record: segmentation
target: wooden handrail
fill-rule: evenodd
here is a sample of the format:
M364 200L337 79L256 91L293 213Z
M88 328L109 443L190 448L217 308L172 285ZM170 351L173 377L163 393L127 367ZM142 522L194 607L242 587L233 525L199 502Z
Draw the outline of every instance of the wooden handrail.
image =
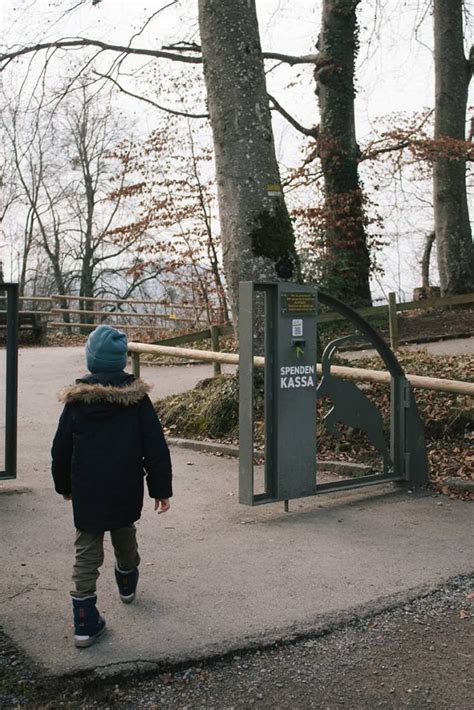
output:
M51 311L37 310L23 310L23 309L19 311L19 315L51 315Z
M172 314L156 313L151 314L147 313L124 312L118 311L101 311L87 310L73 309L51 308L51 314L63 314L86 315L109 316L114 317L149 318L169 320L194 323L195 319L176 316Z
M48 327L59 328L72 328L93 329L97 328L99 324L95 324L74 322L53 321L48 323ZM148 328L152 330L159 330L159 328L153 325L147 326L142 325L138 324L134 325L126 324L120 324L114 323L113 326L121 330L136 330L142 328Z
M83 301L103 303L122 304L137 304L162 305L169 308L188 309L195 309L195 306L188 304L176 304L165 301L151 300L118 299L107 298L85 297L55 294L50 297L52 300Z
M129 342L128 347L130 353L148 353L218 363L238 365L239 361L239 354L198 350L187 348L178 348L133 342ZM474 382L468 382L406 374L407 379L413 387L430 390L474 396ZM389 384L391 380L390 372L342 366L331 366L331 372L335 375L344 379L385 384ZM264 357L256 356L253 363L257 367L263 367L265 363ZM316 365L318 374L322 373L321 364Z

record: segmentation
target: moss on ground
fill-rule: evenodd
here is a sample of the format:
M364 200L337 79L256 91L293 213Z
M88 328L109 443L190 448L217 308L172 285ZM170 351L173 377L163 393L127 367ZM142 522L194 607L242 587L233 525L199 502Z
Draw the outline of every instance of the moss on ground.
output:
M239 384L237 375L226 374L202 380L193 389L178 395L173 395L154 403L164 428L174 436L188 438L202 439L233 440L238 439L238 422L239 414L238 391ZM260 420L263 416L263 371L256 371L254 380L255 394L255 417Z
M157 403L157 409L164 427L176 436L188 438L224 438L237 435L238 427L238 385L237 378L232 375L220 375L220 376L203 380L198 383L194 389L178 395L171 396Z

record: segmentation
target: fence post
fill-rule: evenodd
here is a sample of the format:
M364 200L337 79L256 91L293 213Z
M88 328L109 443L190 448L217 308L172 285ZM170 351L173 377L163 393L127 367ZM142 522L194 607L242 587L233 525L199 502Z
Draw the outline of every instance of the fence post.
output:
M212 351L216 352L220 352L219 331L219 326L214 325L210 325L211 341L211 347ZM217 362L213 362L213 368L214 376L217 376L221 374L221 364Z
M134 352L131 353L132 366L132 370L133 374L136 378L140 378L140 353Z
M399 342L398 325L396 303L396 296L395 292L391 292L388 294L389 322L390 344L393 351L397 350L399 346Z

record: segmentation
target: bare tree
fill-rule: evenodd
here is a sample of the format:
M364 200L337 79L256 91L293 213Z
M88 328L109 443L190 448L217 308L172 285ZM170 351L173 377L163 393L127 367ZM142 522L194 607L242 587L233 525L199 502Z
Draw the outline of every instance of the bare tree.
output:
M22 261L20 280L24 291L26 286L26 266L32 250L38 249L48 257L57 292L62 295L74 291L87 298L106 293L127 297L158 273L159 268L135 269L142 256L137 248L142 234L137 232L132 246L121 244L113 233L126 215L120 196L110 199L111 183L119 170L119 163L111 154L119 136L104 95L96 96L84 86L58 105L54 113L32 112L36 119L31 123L29 114L23 126L19 125L20 108L15 110L7 132L19 187L19 199L25 208L14 215L15 225L23 224L24 242L21 247ZM92 310L92 303L82 300L80 310ZM92 314L82 313L81 323L92 322ZM126 169L117 178L120 186L127 179ZM64 298L60 307L67 310L68 302ZM66 312L63 319L70 321Z
M52 149L50 127L40 127L39 113L33 112L32 132L27 136L24 131L24 125L31 116L22 121L21 111L18 107L11 112L8 122L4 113L4 135L10 146L9 154L12 165L14 178L18 193L18 198L13 220L14 239L19 256L19 291L24 296L28 283L28 271L34 271L34 267L29 261L34 250L40 248L45 251L50 261L56 289L59 294L66 294L65 273L63 266L65 243L61 241L61 228L60 205L65 190L50 178L60 169ZM18 236L22 233L21 242Z
M213 133L220 218L225 269L235 324L238 312L237 306L238 284L240 280L262 281L283 278L298 278L298 266L293 232L282 191L278 165L276 159L260 41L254 0L237 0L233 2L216 3L211 0L199 0L199 21L210 118Z
M60 49L87 47L98 54L111 53L115 57L109 77L120 88L115 71L129 56L181 62L183 66L203 63L208 95L209 112L213 130L225 269L235 313L238 280L245 279L299 278L293 236L281 188L270 123L262 60L266 58L292 65L309 64L314 66L321 107L321 124L319 128L305 128L273 99L272 104L297 129L316 140L316 154L320 157L324 172L326 211L325 241L330 289L352 303L370 303L369 278L370 263L363 198L358 172L359 151L354 129L354 61L357 49L356 9L360 0L324 0L319 52L300 56L261 51L254 0L237 0L230 2L199 0L199 15L202 45L181 43L159 49L135 47L138 32L132 36L128 45L118 45L86 38L60 39L31 46L14 48L0 56L0 63L6 68L17 57L46 50L49 59ZM163 6L147 19L146 25L173 2Z
M139 48L80 38L41 43L28 47L16 48L0 56L0 63L4 69L16 58L26 54L85 46L92 47L98 52L113 52L120 60L129 55L157 58L195 64L203 61L215 147L224 263L234 316L236 312L239 279L298 278L298 267L293 234L281 187L279 171L276 160L254 0L237 0L233 3L215 3L205 0L198 4L203 47L185 45L161 50ZM292 64L315 63L314 54L301 57L267 52L267 57ZM229 167L238 172L233 176L228 174Z
M175 116L163 113L159 124L144 141L123 141L117 155L134 177L113 193L131 203L132 222L117 230L123 243L134 243L137 231L147 230L147 251L151 262L158 261L162 265L161 282L168 279L183 295L193 293L197 310L204 308L209 322L213 323L218 311L220 320L228 321L229 313L219 250L220 243L218 232L214 233L211 211L215 198L215 183L211 166L212 152L209 143L209 127L201 122L188 123L187 131L180 130Z

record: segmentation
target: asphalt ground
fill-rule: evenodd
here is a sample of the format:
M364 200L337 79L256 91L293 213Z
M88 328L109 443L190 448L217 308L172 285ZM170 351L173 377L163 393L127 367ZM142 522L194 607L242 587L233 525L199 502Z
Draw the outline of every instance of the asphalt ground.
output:
M0 706L6 710L66 707L71 710L89 710L93 708L173 710L276 708L298 710L309 708L371 710L379 707L393 709L471 710L474 685L472 666L474 651L474 577L461 577L454 580L397 608L340 626L323 635L307 636L290 643L283 642L218 658L138 675L132 671L105 678L92 673L79 676L53 678L45 676L0 633Z
M472 572L473 508L467 503L428 494L416 495L387 486L367 491L334 494L292 502L287 514L279 504L255 508L244 508L237 503L237 461L174 448L175 493L170 513L157 517L148 501L138 528L142 559L140 587L136 602L128 608L120 603L114 585L110 543L106 547L106 562L98 584L99 606L108 621L109 633L91 649L79 650L73 647L69 591L74 534L69 505L53 492L49 471L49 449L61 407L56 392L83 371L81 348L22 349L20 357L19 448L18 481L1 484L0 504L1 536L0 566L9 573L0 575L0 620L9 637L47 674L59 675L87 670L107 674L158 669L164 664L192 662L318 633L409 601L426 589L438 587L451 577ZM144 377L155 382L155 397L188 388L212 370L204 366L144 369Z

